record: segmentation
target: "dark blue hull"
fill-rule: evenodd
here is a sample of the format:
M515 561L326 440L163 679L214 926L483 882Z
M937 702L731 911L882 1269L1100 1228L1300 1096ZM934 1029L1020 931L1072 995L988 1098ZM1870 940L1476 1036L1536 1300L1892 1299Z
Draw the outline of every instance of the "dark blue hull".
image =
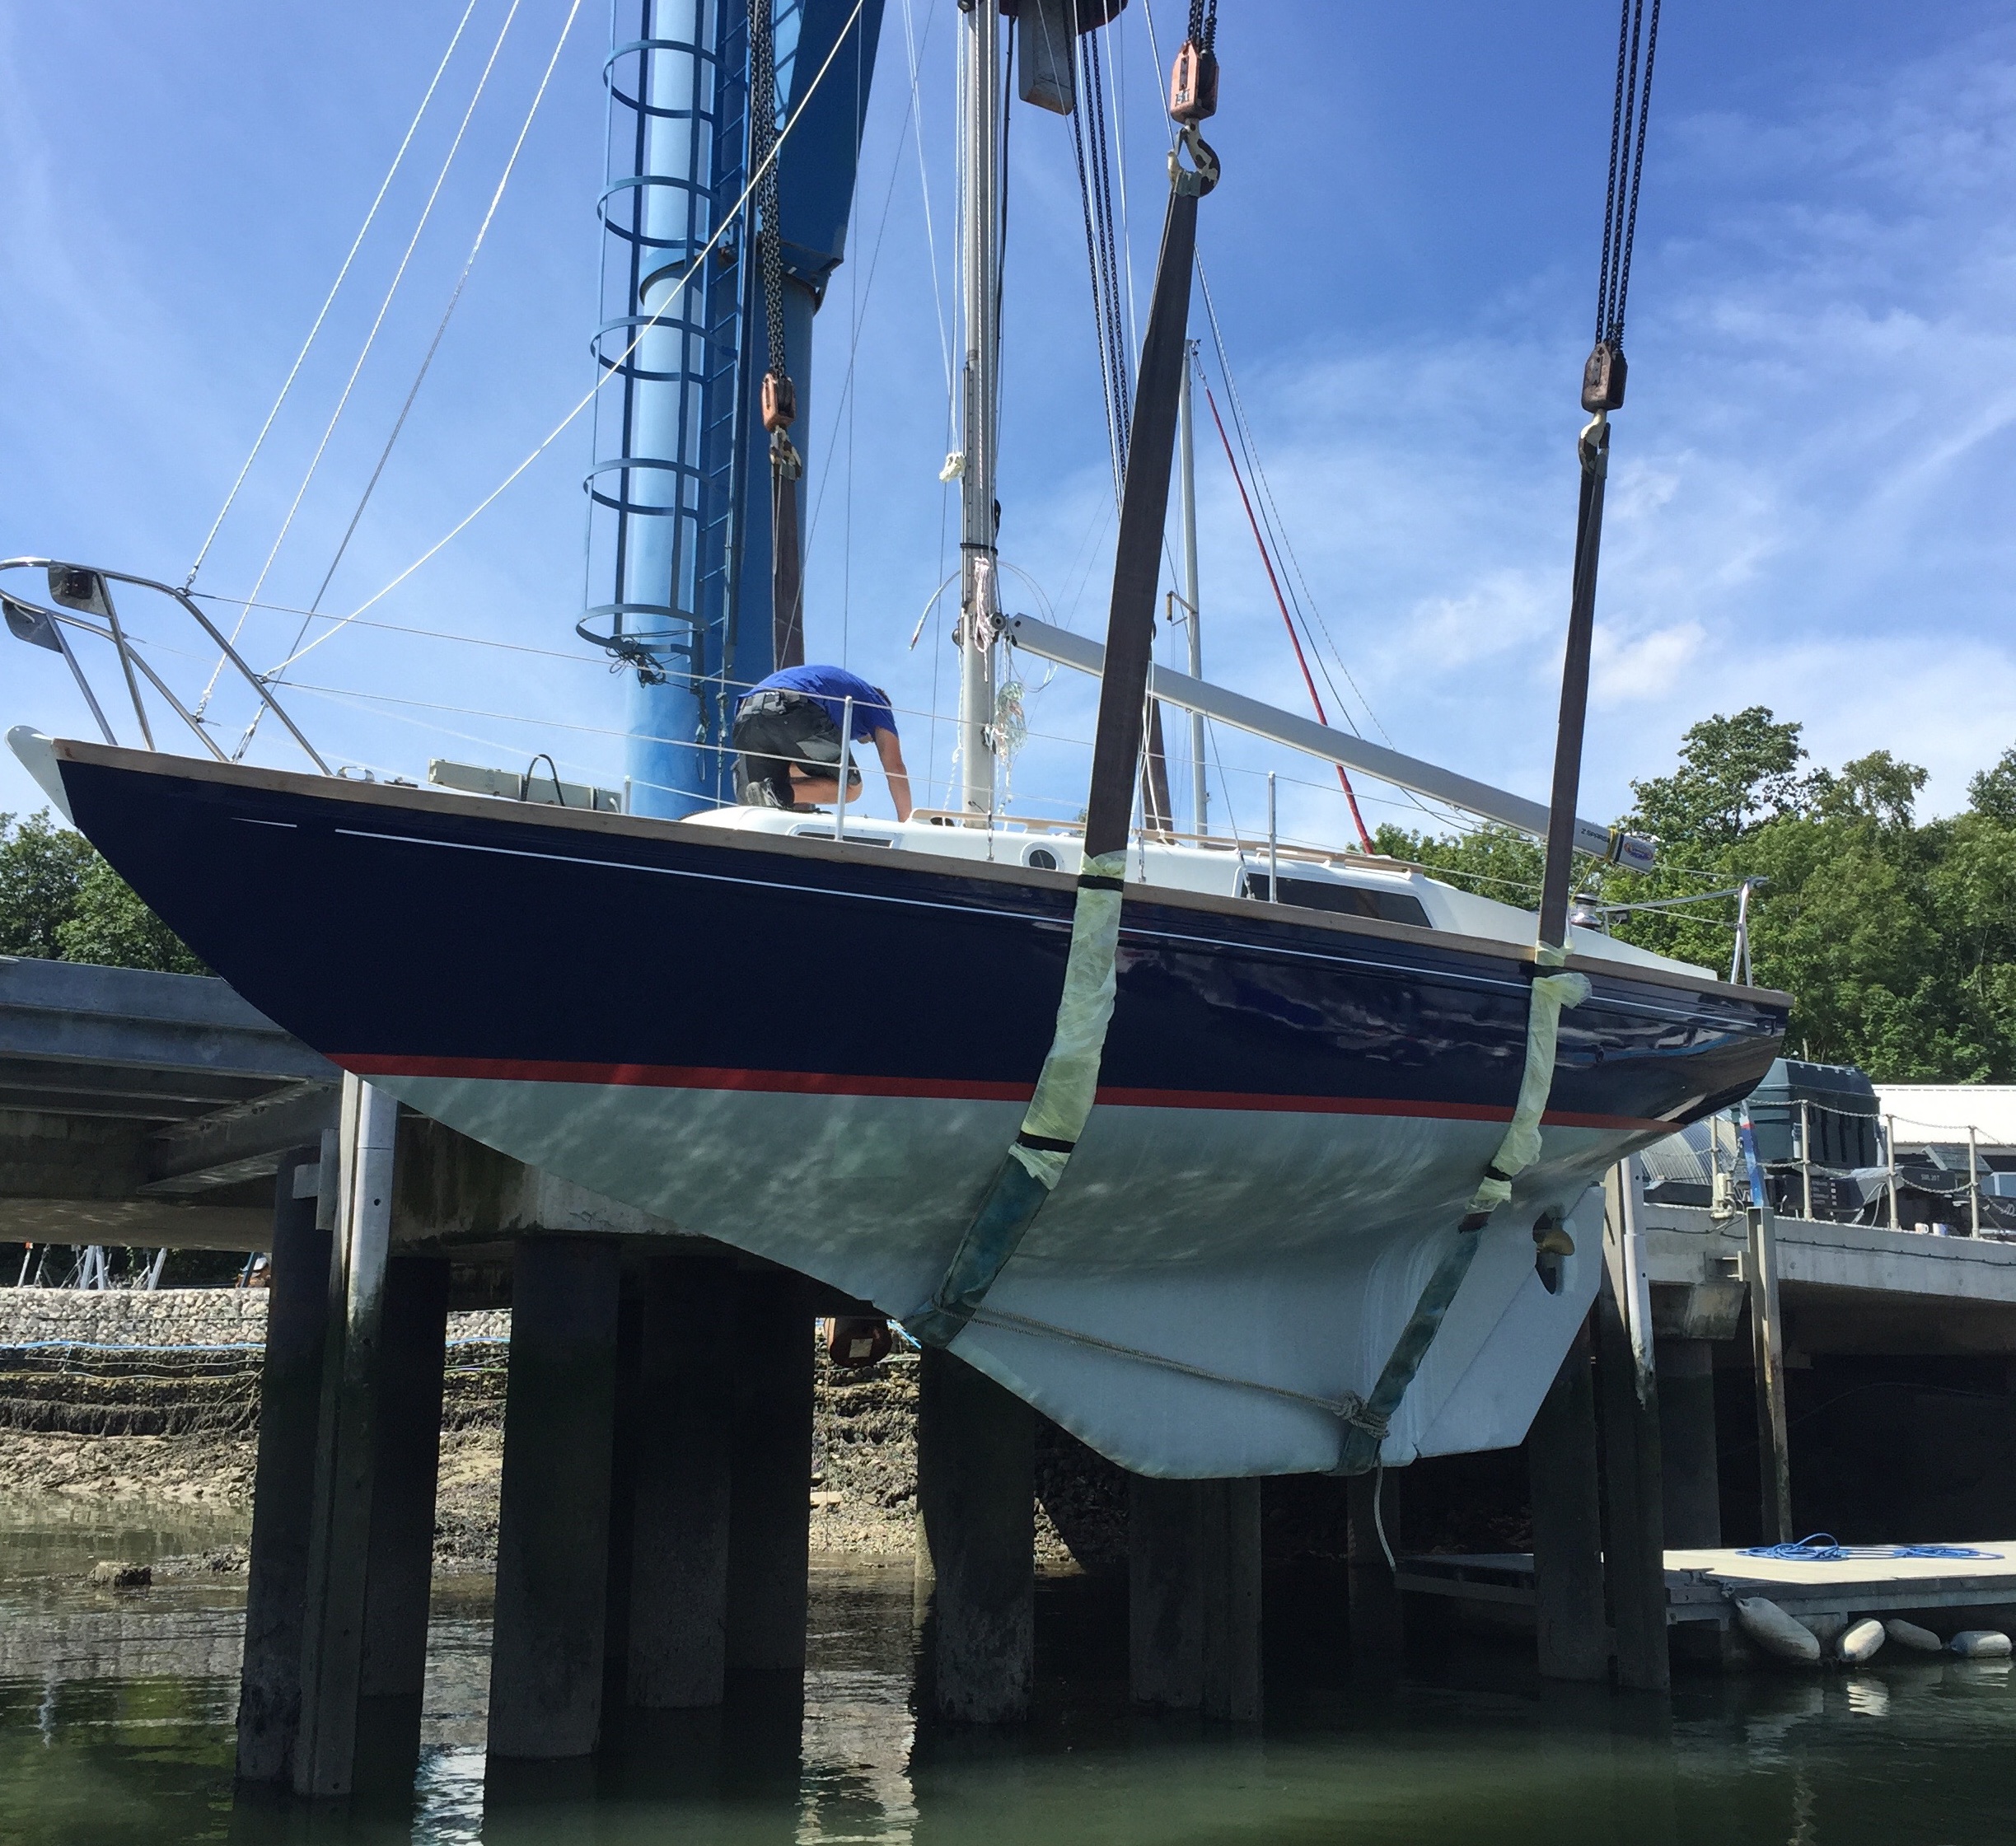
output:
M1011 1101L1027 1096L1048 1045L1068 941L1071 882L1061 876L817 842L683 828L65 745L63 777L76 823L173 930L253 1004L335 1061L366 1075L451 1074ZM1410 928L1143 888L1129 891L1101 1101L1170 1107L1290 1110L1493 1119L1509 1115L1523 1056L1528 962L1510 949ZM1783 998L1585 960L1594 994L1564 1020L1550 1122L1641 1131L1688 1121L1747 1094L1775 1056L1786 1021Z

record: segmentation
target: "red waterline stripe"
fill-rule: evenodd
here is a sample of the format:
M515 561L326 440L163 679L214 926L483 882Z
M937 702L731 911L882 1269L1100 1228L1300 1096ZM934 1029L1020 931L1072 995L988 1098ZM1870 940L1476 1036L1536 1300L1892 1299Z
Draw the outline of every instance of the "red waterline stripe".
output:
M337 1055L331 1061L361 1077L413 1077L845 1096L900 1096L1026 1102L1032 1093L1033 1085L893 1078L820 1073L511 1059Z
M401 1077L731 1091L750 1092L1027 1102L1033 1085L783 1071L509 1059L338 1054L331 1061L363 1077ZM1097 1101L1117 1106L1396 1117L1503 1123L1512 1115L1508 1107L1397 1100L1101 1087ZM1651 1119L1551 1111L1544 1119L1551 1125L1624 1132L1670 1131L1671 1124Z

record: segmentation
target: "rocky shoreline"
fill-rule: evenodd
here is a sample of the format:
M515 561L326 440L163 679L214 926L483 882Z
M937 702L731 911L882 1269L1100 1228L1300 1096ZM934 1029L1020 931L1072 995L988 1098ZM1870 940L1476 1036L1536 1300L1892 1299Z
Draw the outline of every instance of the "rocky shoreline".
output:
M250 1513L265 1302L262 1292L234 1290L112 1291L0 1290L0 1475L13 1496L146 1503ZM821 1348L816 1357L813 1467L807 1488L813 1551L883 1559L914 1552L916 1360L900 1353L864 1371L834 1367ZM509 1311L492 1310L451 1316L435 1538L437 1569L482 1572L494 1565ZM1056 1427L1038 1419L1036 1526L1039 1568L1102 1571L1125 1567L1125 1477ZM243 1568L241 1544L161 1564L166 1574Z

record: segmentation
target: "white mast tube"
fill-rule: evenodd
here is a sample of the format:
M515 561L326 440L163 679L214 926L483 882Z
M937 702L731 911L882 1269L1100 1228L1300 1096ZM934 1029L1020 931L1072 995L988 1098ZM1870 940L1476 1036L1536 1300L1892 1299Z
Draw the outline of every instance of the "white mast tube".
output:
M994 759L990 736L995 703L995 648L999 630L995 501L997 480L999 222L999 175L1000 16L996 6L980 3L961 13L961 87L966 152L961 215L965 350L961 415L961 617L958 632L961 665L959 729L962 808L970 815L989 816L995 806Z

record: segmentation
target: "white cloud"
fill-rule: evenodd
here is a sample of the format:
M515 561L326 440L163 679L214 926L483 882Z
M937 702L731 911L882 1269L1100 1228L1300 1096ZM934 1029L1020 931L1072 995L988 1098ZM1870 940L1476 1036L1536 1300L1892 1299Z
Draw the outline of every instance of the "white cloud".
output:
M1598 708L1669 696L1682 671L1695 661L1706 640L1706 631L1697 622L1686 621L1626 640L1611 626L1598 624L1593 635L1591 697Z

